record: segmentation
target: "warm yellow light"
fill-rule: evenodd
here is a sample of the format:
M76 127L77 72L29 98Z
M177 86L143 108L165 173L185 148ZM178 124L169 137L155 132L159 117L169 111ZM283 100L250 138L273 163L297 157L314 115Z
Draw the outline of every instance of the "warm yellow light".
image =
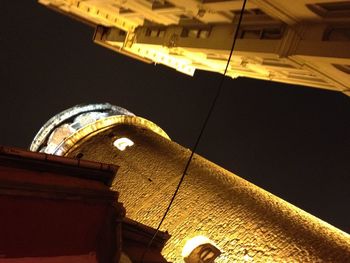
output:
M245 262L253 262L253 258L251 257L247 254L246 255L245 254L243 258Z
M134 145L134 142L129 139L125 137L121 137L123 138L120 138L114 141L113 145L121 151L124 151L126 148Z
M199 246L205 244L211 244L215 246L211 240L204 236L199 235L187 241L182 251L182 257L186 257L190 255L193 250Z

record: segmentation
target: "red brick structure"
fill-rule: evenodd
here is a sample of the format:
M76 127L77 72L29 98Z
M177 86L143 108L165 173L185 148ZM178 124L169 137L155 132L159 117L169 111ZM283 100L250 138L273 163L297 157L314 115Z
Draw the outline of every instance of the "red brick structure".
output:
M0 207L1 211L0 222L0 262L7 263L50 263L63 262L68 263L91 262L119 262L120 258L128 258L133 262L139 262L140 258L155 230L133 221L125 218L125 211L121 203L118 203L118 192L110 190L109 187L115 177L118 167L106 164L60 157L46 154L29 152L23 150L5 147L0 147ZM166 262L160 253L169 235L161 232L147 253L144 262Z

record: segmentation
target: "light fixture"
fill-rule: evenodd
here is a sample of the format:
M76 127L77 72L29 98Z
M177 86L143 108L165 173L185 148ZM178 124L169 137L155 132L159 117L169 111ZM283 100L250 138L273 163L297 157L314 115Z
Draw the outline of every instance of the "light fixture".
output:
M213 263L216 258L221 254L221 252L215 245L212 241L204 236L197 236L193 238L189 240L188 240L183 249L182 253L182 257L183 257L185 262L188 263Z
M121 151L124 151L126 148L134 145L134 142L131 140L125 137L121 137L123 138L119 138L114 141L113 145L118 149Z

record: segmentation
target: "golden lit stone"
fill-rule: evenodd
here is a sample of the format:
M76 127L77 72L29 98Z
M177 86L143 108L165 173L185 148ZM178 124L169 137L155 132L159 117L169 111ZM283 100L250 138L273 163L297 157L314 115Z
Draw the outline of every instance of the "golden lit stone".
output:
M171 262L182 262L182 251L189 239L196 236L204 236L213 242L223 252L215 262L346 262L350 257L350 236L342 231L305 212L222 168L196 154L170 211L161 228L169 232L171 237L163 251L164 256ZM120 193L120 200L126 208L127 216L151 227L156 227L164 213L179 180L190 151L151 130L144 125L138 125L137 117L123 116L125 123L118 116L114 125L110 116L105 126L98 120L99 125L91 124L68 138L62 146L61 154L70 157L81 156L85 159L116 164L120 166L117 178L112 187ZM135 144L126 151L116 152L113 143L117 136L130 138Z

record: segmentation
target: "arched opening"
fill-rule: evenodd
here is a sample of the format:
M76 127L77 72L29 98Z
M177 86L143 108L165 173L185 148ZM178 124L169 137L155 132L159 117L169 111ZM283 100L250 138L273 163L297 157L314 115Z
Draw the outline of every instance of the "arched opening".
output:
M211 263L215 262L215 260L221 253L221 252L215 245L212 241L204 236L197 236L193 238L187 241L187 242L183 249L182 253L183 259L184 257L184 262L189 263Z

